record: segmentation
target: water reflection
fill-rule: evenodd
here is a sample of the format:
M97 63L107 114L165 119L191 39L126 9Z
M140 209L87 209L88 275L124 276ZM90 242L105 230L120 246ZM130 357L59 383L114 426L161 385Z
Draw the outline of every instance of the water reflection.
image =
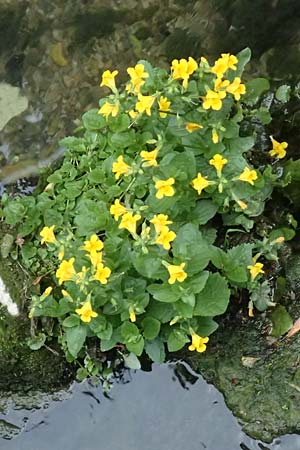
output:
M108 398L103 393L100 386L96 386L88 381L72 386L68 397L63 401L50 401L47 407L32 411L11 410L1 419L22 428L23 432L11 440L0 440L0 450L51 450L55 449L74 450L151 450L181 450L185 447L189 450L294 450L300 448L300 437L290 436L275 440L273 444L267 445L252 440L243 433L237 421L227 409L222 396L213 386L206 383L201 376L192 372L188 365L182 362L158 366L154 365L151 372L123 370L116 380Z

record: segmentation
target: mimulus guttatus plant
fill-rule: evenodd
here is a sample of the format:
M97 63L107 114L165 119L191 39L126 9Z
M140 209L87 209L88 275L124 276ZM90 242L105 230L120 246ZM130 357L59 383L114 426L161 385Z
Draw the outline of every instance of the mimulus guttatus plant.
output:
M254 91L249 92L242 72L250 57L250 51L246 49L237 55L224 53L211 65L206 58L175 59L168 70L153 67L145 60L127 69L128 78L125 87L120 85L118 70L104 70L100 82L102 96L99 107L85 113L76 136L63 139L61 143L67 150L61 166L48 177L48 185L42 193L5 204L3 211L8 223L18 224L17 233L26 240L21 252L22 264L40 279L43 295L32 295L29 317L49 317L54 323L52 334L56 336L69 361L86 357L91 339L97 338L102 352L115 348L140 356L145 351L153 361L162 362L165 357L165 343L170 352L179 350L186 345L189 350L201 353L206 350L210 335L219 327L214 318L226 312L231 296L243 290L248 301L249 315L254 316L256 305L259 310L266 309L270 303L268 296L257 303L261 286L267 284L267 260L276 260L276 253L286 236L279 230L270 231L264 237L255 232L256 220L263 211L266 200L270 197L277 176L271 165L260 166L250 154L255 147L254 135L240 132L240 124L247 115ZM271 136L265 159L275 163L286 156L287 143ZM246 238L231 244L226 234L233 231Z

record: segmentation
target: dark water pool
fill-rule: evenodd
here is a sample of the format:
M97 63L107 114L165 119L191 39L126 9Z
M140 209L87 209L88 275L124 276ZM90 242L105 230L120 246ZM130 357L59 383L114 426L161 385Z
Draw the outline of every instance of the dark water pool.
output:
M44 408L37 410L12 410L0 418L22 428L20 434L11 440L0 439L0 450L183 450L300 450L300 436L291 435L276 439L272 444L263 444L250 438L243 433L237 421L226 407L222 396L213 386L206 383L201 376L194 374L186 365L185 378L177 376L180 362L154 366L152 372L136 371L128 371L119 383L115 383L108 397L102 394L101 387L96 387L87 382L71 385L69 398L62 401L52 401ZM24 417L28 418L24 426Z

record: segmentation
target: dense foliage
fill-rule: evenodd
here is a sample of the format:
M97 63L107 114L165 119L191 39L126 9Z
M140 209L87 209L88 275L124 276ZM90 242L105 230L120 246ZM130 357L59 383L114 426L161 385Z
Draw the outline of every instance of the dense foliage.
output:
M115 82L118 72L104 71L101 85L110 89L111 94L100 100L100 108L86 112L75 136L63 139L61 143L67 149L61 166L49 176L44 191L36 195L11 200L5 195L2 200L2 214L7 224L16 226L18 246L10 253L15 259L20 257L23 266L37 277L44 293L31 297L30 318L45 317L55 318L45 334L41 333L30 343L34 349L44 344L47 335L57 337L69 361L86 356L89 342L98 337L103 352L116 347L133 359L145 351L153 361L162 362L165 357L165 342L170 353L189 344L188 350L205 351L209 336L218 326L214 318L227 310L230 298L234 299L242 292L247 292L249 316L253 316L255 308L262 311L272 304L271 286L266 277L266 260L276 260L278 249L284 240L293 237L294 232L285 228L257 232L257 223L274 188L282 182L275 163L286 156L287 143L270 137L269 150L257 165L253 156L255 136L240 129L244 120L255 116L263 123L270 123L271 117L266 107L253 107L268 81L260 78L244 84L241 79L244 68L251 56L248 48L236 56L224 53L212 66L203 56L198 62L191 58L172 61L171 73L142 61L128 69L129 81L125 88L118 89ZM82 374L95 373L95 367L90 357Z

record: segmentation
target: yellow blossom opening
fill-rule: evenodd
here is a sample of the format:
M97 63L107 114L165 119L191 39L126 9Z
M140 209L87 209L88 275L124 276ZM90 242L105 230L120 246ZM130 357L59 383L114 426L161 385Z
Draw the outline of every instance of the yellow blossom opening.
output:
M204 352L205 351L207 346L204 344L207 344L209 340L209 338L207 337L202 338L202 337L195 333L192 333L192 342L190 346L187 348L191 351L193 351L195 350L200 353Z
M142 157L145 162L146 167L147 166L151 166L155 167L158 166L157 160L156 160L158 153L158 149L154 149L153 151L142 151L140 152L140 156Z
M49 227L46 226L41 230L40 235L42 237L41 244L48 243L55 243L56 241L55 234L54 236L54 231L55 225Z
M133 110L128 111L129 116L133 119L135 119L137 117L138 113L138 112L132 109Z
M105 267L102 263L98 263L96 267L96 272L93 278L94 280L98 281L102 284L107 284L108 280L106 280L110 277L111 273L111 270L107 267Z
M106 121L111 114L113 116L111 117L116 117L118 115L119 109L119 103L113 104L109 102L105 102L101 107L98 112L98 114L104 115L106 119Z
M191 57L190 58L189 56L188 61L185 59L180 59L180 61L176 60L175 58L172 62L171 70L172 68L172 78L175 79L182 79L183 81L183 87L186 89L188 85L188 81L189 77L193 74L198 67L198 65L196 61Z
M247 209L248 205L244 202L242 200L238 200L236 201L240 208L243 210Z
M159 215L154 215L154 216L150 221L154 226L156 233L160 233L163 228L164 227L168 225L173 223L173 222L169 220L168 215L162 214L157 214Z
M202 192L202 190L209 186L210 182L204 177L200 174L202 173L198 173L196 178L192 180L192 186L198 193L199 196Z
M86 301L81 308L75 309L75 312L79 315L81 320L86 323L89 323L92 319L93 318L97 317L99 315L94 311L92 309L91 303L90 301Z
M285 240L286 239L282 236L279 237L274 240L274 243L283 243Z
M232 94L234 96L235 100L240 100L241 96L242 94L243 96L246 92L246 87L245 85L241 83L241 79L238 77L236 77L232 83L226 88L227 92Z
M136 229L137 223L141 218L141 216L139 214L133 215L130 211L122 216L122 218L118 228L121 229L126 229L131 233L136 233Z
M98 237L96 234L93 234L88 241L84 241L84 245L83 249L91 253L95 252L100 251L103 249L103 243Z
M170 284L174 284L177 280L179 282L183 282L187 277L187 273L184 271L185 263L181 263L180 265L168 265L167 268L168 271L170 276L168 280L169 285Z
M226 90L226 88L230 85L230 81L228 80L222 80L221 78L217 78L214 82L214 89L215 91Z
M133 309L131 308L129 309L130 317L130 321L132 322L136 322L136 315Z
M217 59L214 65L211 70L218 78L222 78L225 73L228 69L235 70L237 69L236 64L238 63L238 59L233 55L223 53L220 58Z
M76 278L75 282L76 284L80 284L84 282L85 280L86 274L88 270L84 265L81 270L81 271L76 274Z
M272 150L269 151L270 156L279 158L280 159L284 158L286 155L286 148L288 147L288 143L286 142L281 142L281 143L277 141L271 137L272 144L273 146Z
M218 174L221 174L223 168L228 162L228 160L222 157L223 156L219 154L215 154L211 160L210 158L209 164L215 167L215 170L216 168Z
M43 299L44 298L48 297L51 293L53 289L50 285L49 287L46 288L42 295Z
M159 110L159 114L161 118L164 118L168 115L166 114L169 110L170 112L170 108L171 102L165 97L161 96L159 100L158 101Z
M118 73L118 71L116 70L112 72L109 70L107 70L103 72L102 76L102 80L100 86L100 87L104 86L110 88L111 90L115 90L116 88L115 82L115 78Z
M259 274L261 274L265 273L263 269L263 264L258 262L257 262L253 265L251 265L247 266L250 272L252 282Z
M113 163L112 168L112 172L115 173L115 177L117 180L119 179L121 175L123 175L127 174L130 170L130 166L124 162L122 154L117 159L117 161Z
M156 190L157 188L156 198L161 199L165 196L170 197L174 195L175 191L173 187L172 186L175 182L174 178L170 178L166 180L160 180L156 181L155 186Z
M247 167L245 167L244 170L240 176L239 175L239 180L242 181L247 182L252 185L254 185L254 181L258 179L257 173L255 170L251 170Z
M114 216L114 220L118 220L120 216L121 216L127 213L128 212L126 208L126 207L121 204L119 199L116 199L113 205L111 205L110 209L110 213Z
M103 258L102 252L92 252L85 255L86 256L90 259L92 266L95 267L100 263L102 262L102 256Z
M141 88L144 84L145 83L144 79L148 78L149 74L146 72L143 64L138 64L134 67L129 67L127 70L128 75L129 73L130 79L130 83L126 85L126 90L130 93L138 94L139 93Z
M213 130L212 133L212 140L214 144L217 144L219 141L219 136L216 130Z
M68 260L70 261L64 260L62 261L59 267L56 272L56 277L57 277L59 281L60 286L63 282L72 280L73 278L76 274L76 272L73 265L75 261L75 257L73 257Z
M176 237L176 233L172 231L171 232L167 226L163 226L161 230L155 241L156 244L162 245L165 250L170 250L171 247L170 242L172 242Z
M206 94L206 95L203 99L203 103L202 105L204 109L208 109L212 108L214 110L220 110L222 107L222 99L226 98L226 93L227 92L223 91L216 92L210 89L209 89Z
M154 102L155 98L154 96L146 96L139 93L138 96L138 101L136 104L136 110L140 113L144 113L145 111L147 115L150 116L151 116L151 108Z
M58 254L58 258L60 261L63 260L64 256L64 252L65 254L64 249L65 248L61 248Z
M203 129L203 126L199 124L192 122L187 122L185 125L186 130L190 133L191 133L200 129Z

